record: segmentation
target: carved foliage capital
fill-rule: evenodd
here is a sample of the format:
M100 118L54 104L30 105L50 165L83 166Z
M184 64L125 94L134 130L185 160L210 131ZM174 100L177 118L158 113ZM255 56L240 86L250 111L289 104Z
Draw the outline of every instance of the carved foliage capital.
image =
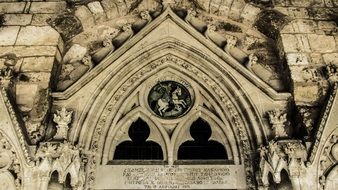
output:
M66 108L63 107L61 110L57 110L55 115L54 113L54 117L53 120L57 125L57 132L55 136L54 135L54 139L67 139L68 133L68 126L71 122L72 118L72 115L73 111L67 111Z

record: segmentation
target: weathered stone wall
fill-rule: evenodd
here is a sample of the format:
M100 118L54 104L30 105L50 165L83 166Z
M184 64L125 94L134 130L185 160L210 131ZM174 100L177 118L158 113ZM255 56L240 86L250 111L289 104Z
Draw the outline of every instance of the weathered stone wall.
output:
M98 1L66 0L31 1L21 0L0 0L0 69L7 67L10 63L14 63L14 78L13 83L9 88L19 111L29 137L29 144L35 144L44 139L46 131L46 126L50 123L51 91L56 91L58 82L63 70L72 69L76 66L64 67L71 60L80 61L89 52L98 52L107 33L114 33L115 28L121 29L124 24L140 21L139 13L145 10L151 12L153 18L160 14L164 7L170 4L176 12L193 8L201 13L199 18L209 24L216 20L221 20L223 25L217 25L217 31L222 26L226 32L241 33L244 40L239 40L235 47L247 50L253 47L259 50L258 62L272 67L271 75L280 75L285 84L282 90L291 92L293 96L294 117L292 121L299 138L311 142L320 113L326 101L331 86L328 77L327 65L338 65L338 0L332 0L209 0L185 0L173 2L169 1L158 2L154 0L132 1L106 0ZM251 41L246 36L257 36L258 41ZM75 53L69 53L67 59L65 55L72 46Z
M95 46L94 41L102 37L98 31L108 31L111 26L117 25L135 18L125 18L125 15L146 10L151 11L155 14L164 7L156 1L150 0L134 3L130 1L125 2L104 0L100 1L24 1L2 0L0 4L0 57L1 55L0 67L4 64L5 56L9 53L14 53L17 58L15 69L20 76L16 82L15 89L16 101L26 120L33 120L30 125L38 125L36 121L43 122L42 115L41 110L34 111L35 107L46 99L39 96L43 90L46 95L48 88L55 88L58 78L57 74L59 70L65 50L75 43L85 46ZM249 2L241 0L228 0L221 3L217 1L180 1L172 6L178 9L197 8L216 18L227 19L246 26L248 30L257 29L275 42L276 50L280 55L280 60L278 69L282 69L289 89L293 94L301 120L305 120L302 125L308 127L310 132L318 112L325 101L326 96L329 86L325 72L325 65L336 64L338 59L337 10L338 2L334 0L314 0L310 1L288 0L261 1L257 0Z

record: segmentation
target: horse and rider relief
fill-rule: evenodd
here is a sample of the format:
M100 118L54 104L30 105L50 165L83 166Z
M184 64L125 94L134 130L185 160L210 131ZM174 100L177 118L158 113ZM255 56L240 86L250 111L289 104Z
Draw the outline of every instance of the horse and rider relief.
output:
M177 118L181 116L187 112L190 108L192 102L190 94L187 88L181 84L177 82L173 81L163 81L156 84L151 90L148 97L148 102L151 109L159 116L163 118Z

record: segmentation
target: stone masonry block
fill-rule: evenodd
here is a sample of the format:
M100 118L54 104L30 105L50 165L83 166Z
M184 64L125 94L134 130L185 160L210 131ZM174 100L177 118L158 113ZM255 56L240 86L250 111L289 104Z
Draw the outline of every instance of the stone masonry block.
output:
M5 14L4 17L5 21L4 25L28 25L30 24L32 19L32 15L28 14Z
M298 44L298 41L295 35L287 34L282 34L281 37L284 50L286 53L291 52L298 52L299 50L299 48L297 44Z
M309 18L309 14L306 8L295 7L292 7L288 8L288 13L290 14L287 14L291 17L298 18L306 19Z
M315 64L319 65L320 64L324 64L324 60L323 59L322 54L318 53L313 53L310 55L311 61L310 60L311 64Z
M288 23L290 24L285 25L280 32L282 34L290 34L295 33L295 32L294 28L293 23Z
M54 61L56 59L53 57L26 57L28 58L24 58L21 68L21 72L49 72L52 70Z
M95 21L93 16L89 9L85 6L81 6L77 8L75 12L75 16L80 20L82 25L85 31L86 30L90 28L90 27L94 25Z
M253 23L256 19L257 15L260 13L261 9L257 7L250 4L246 4L246 5L243 10L241 15L244 19L244 22Z
M308 65L309 63L308 57L307 54L303 53L288 53L286 56L287 60L287 64L290 65Z
M60 39L60 37L59 33L49 26L41 26L43 27L37 26L29 26L25 27L22 27L19 33L16 45L57 45Z
M328 64L337 64L338 66L338 53L332 53L328 54L323 54L323 58L325 63Z
M55 46L0 46L0 56L9 53L13 53L18 57L41 56L55 56L57 51L57 47Z
M51 18L51 17L55 15L53 14L33 14L32 22L31 25L44 26L48 25L48 22L47 24L46 20Z
M29 111L33 108L34 104L35 97L37 96L39 90L39 86L36 84L22 83L20 84L16 84L16 102L20 110L25 112Z
M325 94L327 93L328 87L328 83L320 83L322 84L314 83L297 83L295 84L294 85L293 93L294 95L294 99L297 105L302 105L313 106L320 105L325 99Z
M22 13L25 7L26 3L27 2L5 2L0 4L0 13Z
M110 0L102 0L101 2L102 6L106 13L108 18L110 19L115 18L119 16L118 8L116 4L114 4L116 3Z
M300 52L311 52L311 51L308 39L306 35L301 34L297 34L296 37L298 42L297 43L298 48Z
M20 26L8 26L4 27L0 27L0 45L14 45L19 31Z
M47 89L49 87L51 76L51 72L24 72L21 74L23 74L28 78L30 83L39 85L39 87L43 89Z
M93 2L87 4L87 5L89 9L93 14L96 20L103 20L105 18L105 14L104 10L99 1L95 1Z
M315 22L311 20L300 19L293 23L293 26L296 33L314 33L314 31L317 26L316 22Z
M32 13L59 13L66 9L66 2L64 1L60 1L58 2L32 2L31 7L29 12Z
M314 34L309 34L308 37L309 41L312 51L317 52L325 53L334 52L336 48L335 40L333 36L320 35Z

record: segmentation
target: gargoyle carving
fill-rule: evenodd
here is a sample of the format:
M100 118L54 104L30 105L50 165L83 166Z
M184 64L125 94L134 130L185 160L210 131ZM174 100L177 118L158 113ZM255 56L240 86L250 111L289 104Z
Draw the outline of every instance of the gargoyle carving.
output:
M249 71L253 72L252 67L253 66L257 64L258 58L255 54L250 54L248 58L248 60L245 64L245 66Z

